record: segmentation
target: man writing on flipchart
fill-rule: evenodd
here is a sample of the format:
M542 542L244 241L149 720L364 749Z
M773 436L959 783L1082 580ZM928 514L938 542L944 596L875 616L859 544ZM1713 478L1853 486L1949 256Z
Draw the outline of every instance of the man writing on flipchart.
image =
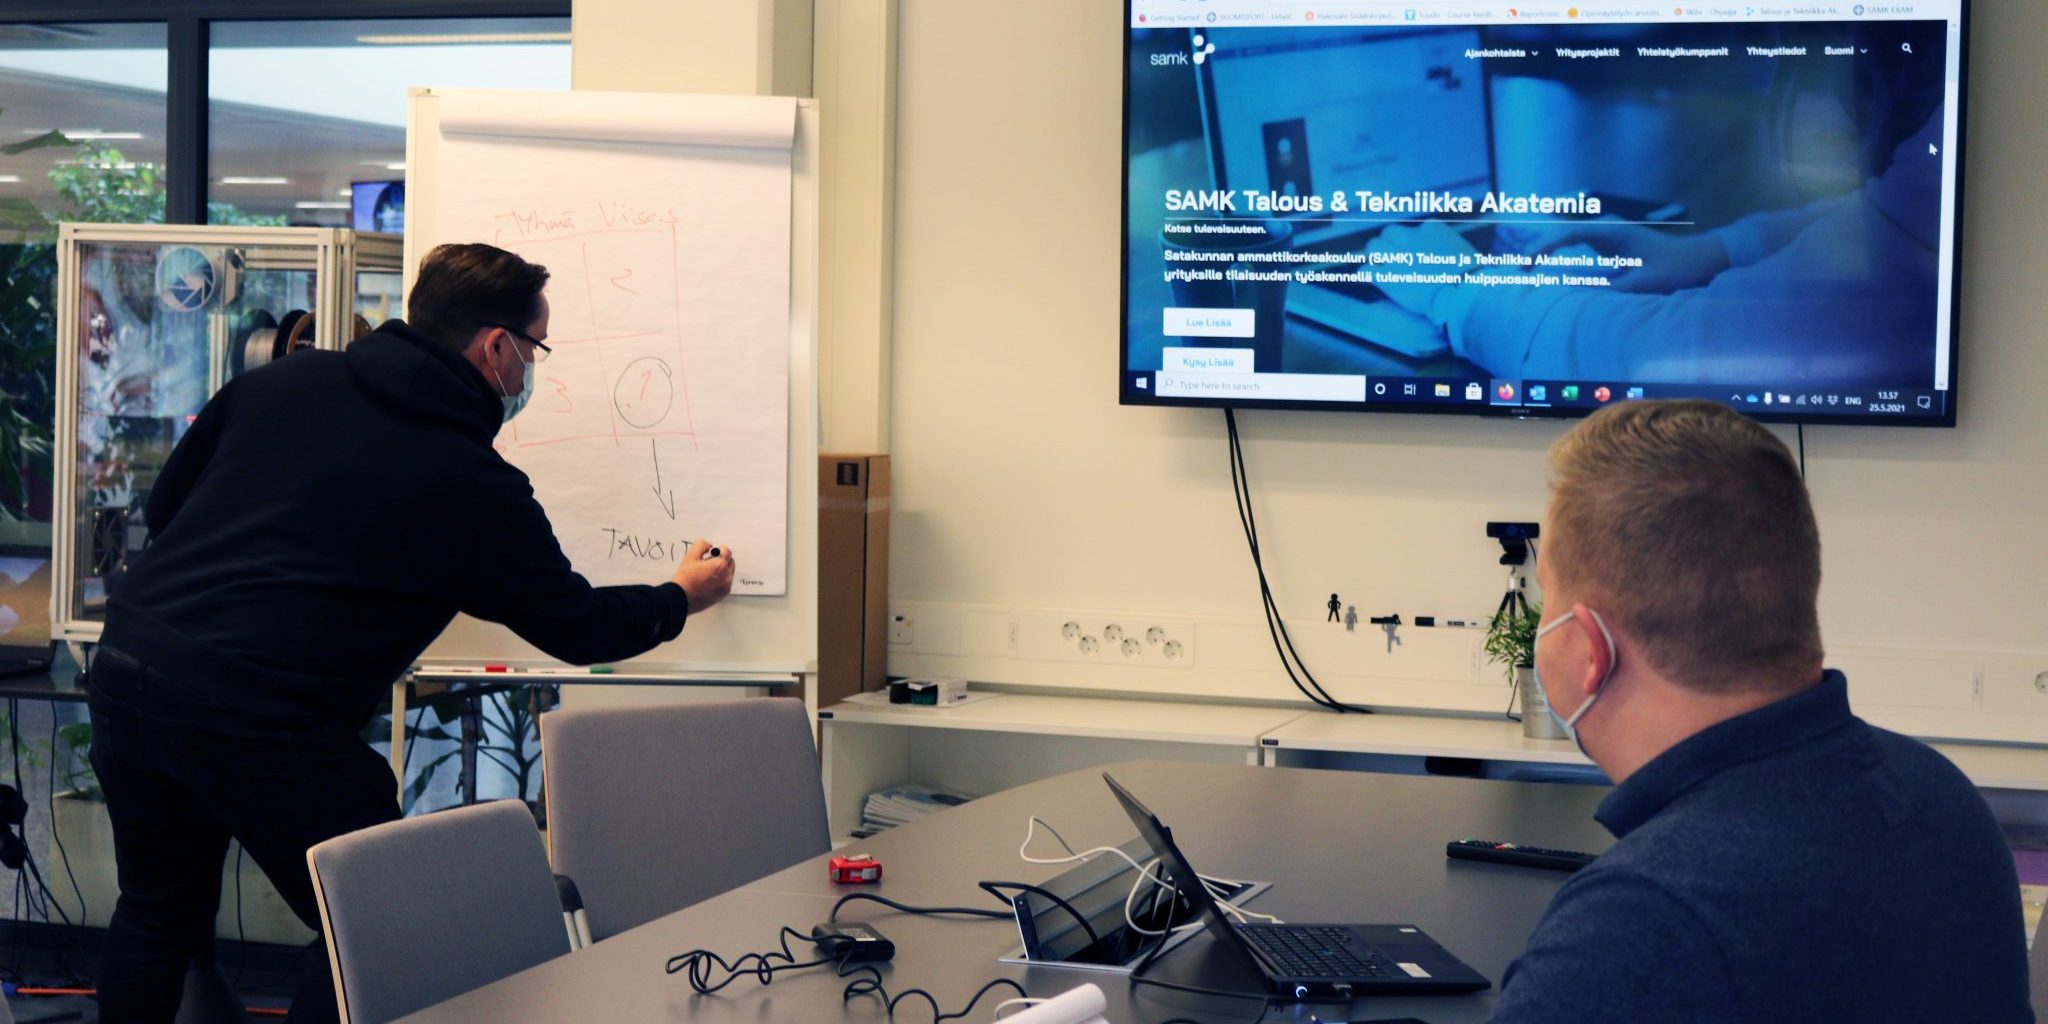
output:
M111 595L103 639L91 662L92 762L107 797L122 892L109 927L99 985L101 1019L116 1024L172 1020L188 963L209 948L228 838L236 838L305 924L319 928L305 855L310 845L399 816L388 764L357 737L385 692L458 612L503 624L551 656L576 664L626 659L678 636L687 619L724 599L734 579L733 553L699 539L661 585L593 587L570 567L525 476L494 451L493 438L533 394L535 364L548 354L547 271L493 245L441 245L423 260L408 300L409 323L392 321L341 353L306 352L230 381L203 409L156 479L145 508L151 543ZM292 1022L338 1017L325 951L317 942L291 1010Z

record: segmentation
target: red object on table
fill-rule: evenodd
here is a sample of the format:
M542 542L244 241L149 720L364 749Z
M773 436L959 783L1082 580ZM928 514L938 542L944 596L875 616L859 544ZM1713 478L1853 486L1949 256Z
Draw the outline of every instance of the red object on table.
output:
M829 861L828 874L833 882L844 884L868 883L878 881L882 873L882 863L864 852L843 856L835 856Z

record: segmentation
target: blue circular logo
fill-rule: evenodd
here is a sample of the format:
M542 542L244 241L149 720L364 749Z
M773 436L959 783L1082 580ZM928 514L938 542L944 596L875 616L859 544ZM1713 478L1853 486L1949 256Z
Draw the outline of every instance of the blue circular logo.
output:
M217 286L217 273L213 260L200 250L189 245L167 248L160 256L156 268L156 284L158 300L163 307L174 312L194 312L205 308L213 299Z

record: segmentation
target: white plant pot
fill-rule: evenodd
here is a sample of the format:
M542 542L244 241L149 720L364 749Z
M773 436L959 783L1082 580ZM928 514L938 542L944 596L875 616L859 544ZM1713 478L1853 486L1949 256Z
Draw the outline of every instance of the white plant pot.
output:
M81 918L78 893L71 888L73 875L85 900L83 924L94 927L107 926L119 891L112 833L105 802L74 790L55 795L52 844L41 866L56 903L75 923ZM296 945L310 943L316 936L300 922L254 861L244 856L241 873L241 928L237 925L235 879L237 844L230 843L223 867L221 908L216 920L215 935L225 938L245 937L249 941ZM68 857L70 874L64 869Z

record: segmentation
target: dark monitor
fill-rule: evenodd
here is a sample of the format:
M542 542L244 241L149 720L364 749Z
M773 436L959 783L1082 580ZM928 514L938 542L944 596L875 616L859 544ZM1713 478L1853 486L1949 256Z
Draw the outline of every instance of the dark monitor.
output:
M352 228L357 231L403 234L405 211L405 182L400 180L354 182L351 187Z

